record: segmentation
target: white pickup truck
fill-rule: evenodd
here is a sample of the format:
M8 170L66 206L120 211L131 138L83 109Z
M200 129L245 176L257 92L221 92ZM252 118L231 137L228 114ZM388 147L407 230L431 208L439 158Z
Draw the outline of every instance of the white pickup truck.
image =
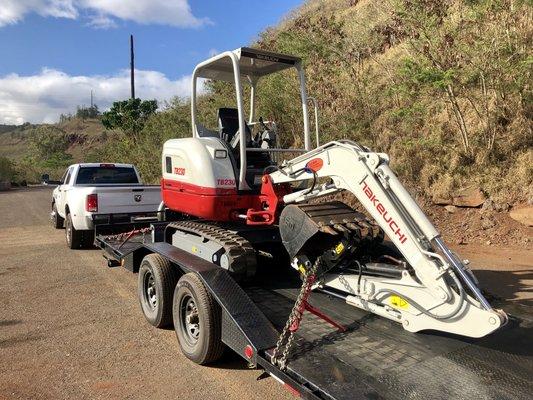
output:
M94 226L100 224L108 224L120 222L132 222L132 220L152 217L156 218L161 199L160 187L142 185L138 172L132 164L87 163L69 165L62 178L61 183L53 191L51 218L53 226L57 229L65 227L67 246L72 249L93 245L94 239Z

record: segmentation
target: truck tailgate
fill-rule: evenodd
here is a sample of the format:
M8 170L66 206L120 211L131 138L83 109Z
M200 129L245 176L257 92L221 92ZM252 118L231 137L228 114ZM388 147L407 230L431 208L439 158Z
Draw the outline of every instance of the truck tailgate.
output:
M160 186L129 186L100 186L95 189L98 196L98 214L136 213L149 212L156 212L161 201Z

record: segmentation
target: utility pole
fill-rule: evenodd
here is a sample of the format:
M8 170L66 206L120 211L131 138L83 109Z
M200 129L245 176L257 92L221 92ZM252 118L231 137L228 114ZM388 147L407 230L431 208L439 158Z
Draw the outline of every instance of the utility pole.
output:
M130 71L131 77L131 98L135 100L135 92L134 71L134 46L133 35L130 35L130 67L131 73Z
M92 109L94 105L93 98L93 91L91 88L90 95L90 106Z

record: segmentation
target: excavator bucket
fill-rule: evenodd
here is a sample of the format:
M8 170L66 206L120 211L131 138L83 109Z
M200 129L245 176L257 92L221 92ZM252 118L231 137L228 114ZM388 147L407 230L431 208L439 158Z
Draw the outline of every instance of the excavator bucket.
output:
M354 210L346 204L338 201L313 204L289 205L282 210L279 224L282 241L290 256L294 258L298 253L313 254L318 255L331 239L338 241L345 233L361 241L365 239L379 242L383 240L384 234L379 226L367 219L365 215Z

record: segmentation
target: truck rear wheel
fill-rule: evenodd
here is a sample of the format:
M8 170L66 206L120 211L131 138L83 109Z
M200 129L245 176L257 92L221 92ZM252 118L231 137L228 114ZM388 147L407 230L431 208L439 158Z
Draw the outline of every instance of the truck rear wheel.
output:
M70 249L78 249L82 246L83 242L83 232L75 229L72 223L72 219L70 213L67 213L65 221L65 233L67 245Z
M219 305L213 298L199 278L195 273L187 273L179 280L174 293L173 308L174 326L181 349L185 356L197 364L207 364L218 360L222 355L224 347L221 337L221 310Z
M58 213L57 208L55 202L54 202L52 206L52 213L51 217L52 225L53 225L55 229L62 229L64 226L64 218L61 217Z
M178 279L178 275L176 269L171 265L169 261L157 254L149 254L143 259L139 269L138 286L138 296L143 313L148 322L155 327L159 328L171 325L172 321L172 304L174 288Z

